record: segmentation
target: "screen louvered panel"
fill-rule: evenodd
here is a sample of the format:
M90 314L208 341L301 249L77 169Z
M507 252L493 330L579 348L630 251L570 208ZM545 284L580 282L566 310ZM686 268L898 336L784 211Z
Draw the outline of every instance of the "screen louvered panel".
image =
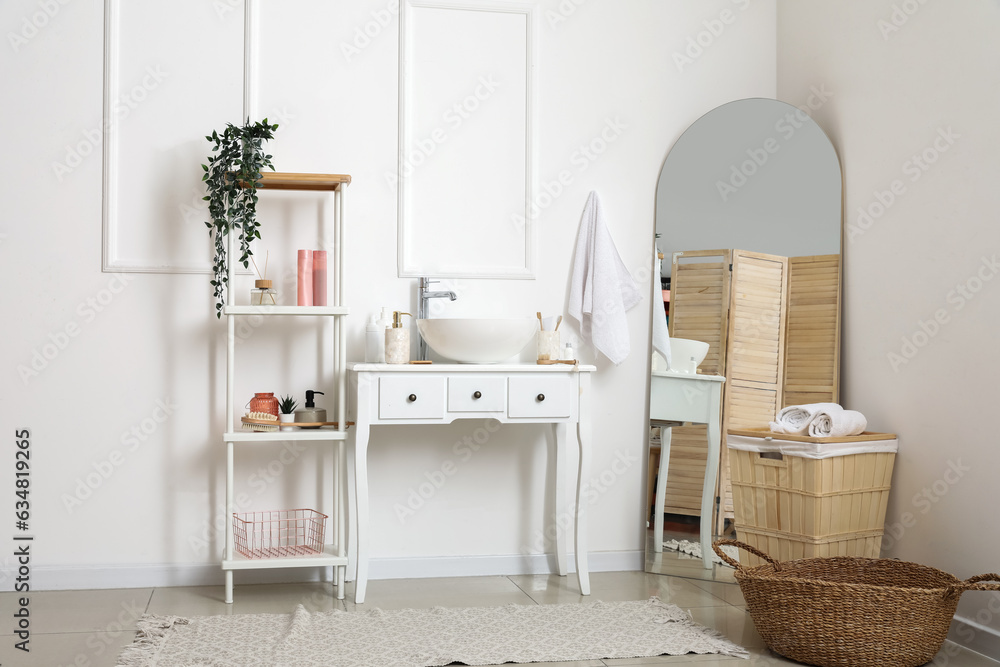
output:
M731 304L730 309L730 338L726 376L731 380L742 380L774 386L779 386L782 377L785 283L787 275L787 258L734 250Z
M788 296L785 344L784 379L782 406L821 402L839 402L840 296L840 255L826 255L789 258Z
M671 290L670 337L696 340L708 343L710 347L705 359L699 367L699 372L707 374L725 374L726 357L727 316L729 297L729 266L731 253L727 250L678 253L673 257Z

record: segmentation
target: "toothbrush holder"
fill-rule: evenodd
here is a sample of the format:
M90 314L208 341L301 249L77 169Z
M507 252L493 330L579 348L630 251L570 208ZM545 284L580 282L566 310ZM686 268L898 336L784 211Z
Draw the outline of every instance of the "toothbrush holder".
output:
M552 330L541 330L538 332L537 345L537 360L556 360L560 359L561 352L560 345L560 335L558 331Z

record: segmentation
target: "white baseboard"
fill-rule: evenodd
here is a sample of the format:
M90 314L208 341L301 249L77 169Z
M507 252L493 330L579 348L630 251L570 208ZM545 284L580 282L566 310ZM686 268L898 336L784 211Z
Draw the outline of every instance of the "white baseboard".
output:
M220 585L224 584L224 574L219 564L153 564L113 565L108 564L84 566L33 566L31 573L31 591L124 588L143 588ZM555 573L555 556L543 554L460 557L407 558L373 559L370 563L370 579L425 578L456 576L495 576ZM329 580L329 568L293 568L240 571L235 575L239 584L303 582ZM589 560L590 572L617 571L642 571L645 555L642 551L590 553ZM0 589L13 590L16 571L0 570ZM571 555L568 569L575 571Z
M963 617L955 616L952 621L948 636L949 640L966 648L996 660L1000 660L1000 631L983 625L975 621Z
M455 576L479 576L545 574L555 573L557 568L554 555L546 554L525 555L419 558L372 559L369 566L371 579L427 578ZM642 571L646 555L641 551L628 552L599 552L589 554L588 563L591 572L618 571ZM568 560L568 572L576 572L572 554Z

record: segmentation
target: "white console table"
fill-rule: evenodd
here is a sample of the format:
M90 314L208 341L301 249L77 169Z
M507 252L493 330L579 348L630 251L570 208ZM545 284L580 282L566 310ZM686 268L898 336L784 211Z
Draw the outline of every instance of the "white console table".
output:
M726 378L722 376L688 374L669 371L652 371L650 390L650 422L659 422L707 424L708 448L701 507L700 536L703 563L706 570L713 567L711 557L712 519L721 450L721 390ZM662 552L665 496L670 453L671 426L663 426L661 433L661 448L654 509L654 552Z
M515 364L478 365L463 364L400 365L353 363L348 365L350 388L349 416L356 424L350 431L355 479L357 529L351 540L356 556L355 602L364 603L368 574L369 516L367 453L371 426L384 425L448 424L458 419L495 419L503 423L536 423L553 425L556 438L556 516L575 515L575 563L581 594L590 595L587 559L587 531L582 484L588 474L591 444L590 439L589 397L590 373L597 370L594 366ZM566 425L576 423L579 461L575 484L575 502L570 507L569 497L562 483L567 451ZM559 574L566 575L568 551L564 531L557 532L556 554Z

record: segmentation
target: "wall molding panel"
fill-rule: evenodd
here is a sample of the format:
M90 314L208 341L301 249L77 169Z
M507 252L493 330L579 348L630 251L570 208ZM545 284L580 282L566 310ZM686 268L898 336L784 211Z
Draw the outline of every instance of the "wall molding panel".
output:
M530 211L536 189L536 103L538 36L536 8L529 4L418 0L404 0L400 9L399 80L398 229L398 276L417 277L534 279L536 258L536 226ZM479 77L466 59L447 59L447 42L458 44L477 41L484 68ZM480 173L479 186L460 177L471 173ZM490 39L495 32L517 39L512 47L508 39ZM480 187L474 192L455 190L461 188Z
M107 272L188 274L212 274L211 260L164 259L137 255L124 250L121 243L123 224L135 224L134 219L124 223L120 214L121 200L121 122L117 111L121 82L121 0L104 0L103 110L102 115L103 142L102 189L102 271ZM243 45L242 118L256 118L259 81L258 54L258 0L244 0L243 17ZM185 105L185 100L170 100L181 108ZM197 192L192 192L189 197L193 203L198 201ZM237 272L241 274L253 273L240 267Z

